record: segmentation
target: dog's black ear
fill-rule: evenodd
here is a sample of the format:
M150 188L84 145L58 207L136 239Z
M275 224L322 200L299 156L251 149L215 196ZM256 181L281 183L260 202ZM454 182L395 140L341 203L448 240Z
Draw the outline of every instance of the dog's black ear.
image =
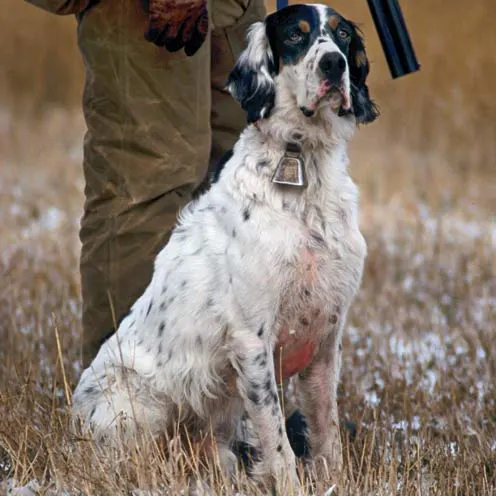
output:
M266 35L265 23L257 22L251 26L247 37L248 43L246 48L241 54L228 79L227 88L233 97L247 113L247 119L249 123L268 117L274 105L275 99L275 83L273 78L275 74L273 58Z
M366 81L369 71L369 62L367 57L361 32L357 26L353 24L353 32L351 40L348 58L348 63L350 72L352 105L355 116L358 123L365 124L372 122L379 116L379 109L369 96L369 92Z

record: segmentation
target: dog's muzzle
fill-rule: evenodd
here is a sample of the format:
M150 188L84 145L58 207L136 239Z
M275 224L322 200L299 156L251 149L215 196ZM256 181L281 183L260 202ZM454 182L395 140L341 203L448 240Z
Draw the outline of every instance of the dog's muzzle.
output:
M325 99L336 112L341 109L348 110L352 107L349 96L349 90L347 90L345 82L347 64L343 55L337 51L331 51L323 54L317 64L317 71L320 83L315 99L309 105L299 108L305 116L310 117L313 115L319 103Z
M346 62L344 58L340 53L336 52L331 52L329 53L325 53L321 58L318 64L319 69L330 86L335 86L340 87L342 84L342 80L346 67Z

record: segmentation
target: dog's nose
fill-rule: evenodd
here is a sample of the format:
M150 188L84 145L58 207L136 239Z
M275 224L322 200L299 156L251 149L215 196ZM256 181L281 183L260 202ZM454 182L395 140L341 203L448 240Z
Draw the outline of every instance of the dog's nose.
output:
M330 52L323 55L319 62L319 69L327 79L331 82L340 83L341 79L346 67L346 62L344 58L340 53L336 52Z

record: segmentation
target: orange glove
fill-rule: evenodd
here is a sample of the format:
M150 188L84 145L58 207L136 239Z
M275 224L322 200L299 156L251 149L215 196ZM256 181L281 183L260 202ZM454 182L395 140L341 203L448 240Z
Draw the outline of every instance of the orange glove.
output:
M205 40L208 33L208 13L206 0L144 0L144 5L149 17L149 26L145 34L145 39L159 46L164 46L168 51L173 52L177 51L184 47L187 56L193 55L201 46Z

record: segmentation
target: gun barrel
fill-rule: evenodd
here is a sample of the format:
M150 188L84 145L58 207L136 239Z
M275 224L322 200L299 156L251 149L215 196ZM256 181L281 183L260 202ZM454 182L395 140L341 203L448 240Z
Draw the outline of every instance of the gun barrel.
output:
M397 0L367 0L388 64L392 77L396 78L419 70L420 66L417 60L406 26L400 6Z

